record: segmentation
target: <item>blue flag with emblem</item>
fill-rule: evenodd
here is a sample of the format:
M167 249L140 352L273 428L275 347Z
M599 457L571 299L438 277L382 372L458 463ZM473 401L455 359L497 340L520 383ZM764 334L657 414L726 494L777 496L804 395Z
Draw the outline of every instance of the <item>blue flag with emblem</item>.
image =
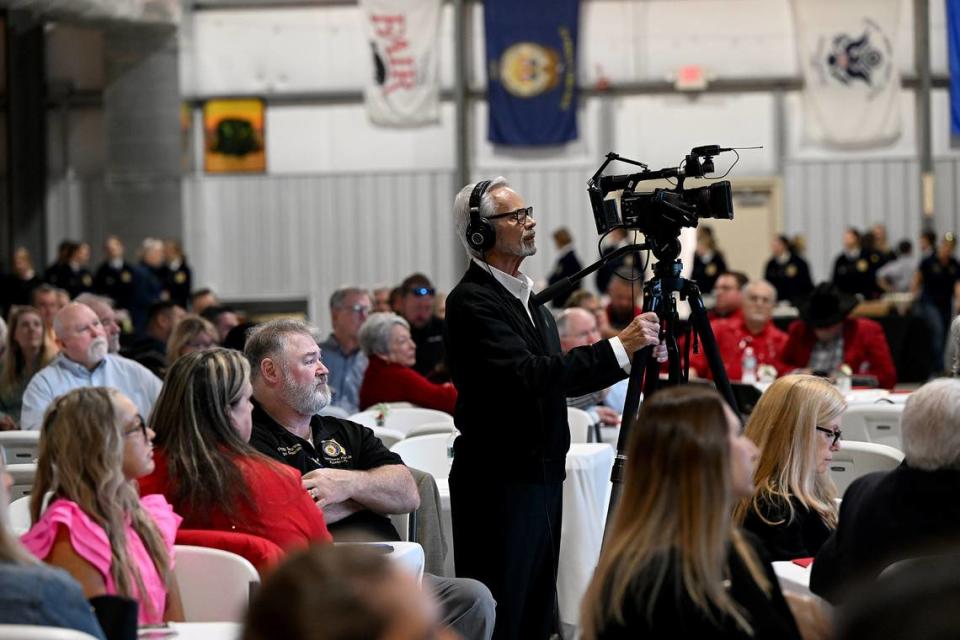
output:
M484 11L488 82L487 90L489 110L488 138L492 143L512 145L547 145L560 144L577 139L576 53L578 32L579 0L484 0Z
M947 8L949 65L950 87L950 94L951 100L950 113L951 135L960 137L960 0L947 0L946 4Z

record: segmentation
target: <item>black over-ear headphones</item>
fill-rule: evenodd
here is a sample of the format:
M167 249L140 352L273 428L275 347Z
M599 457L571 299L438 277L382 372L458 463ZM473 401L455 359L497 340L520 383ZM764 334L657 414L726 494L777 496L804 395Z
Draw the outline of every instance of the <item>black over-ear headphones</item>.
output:
M477 183L470 196L469 205L470 220L466 232L466 238L469 246L475 250L483 252L494 247L496 240L496 233L495 226L487 218L480 215L481 198L492 181L485 180Z

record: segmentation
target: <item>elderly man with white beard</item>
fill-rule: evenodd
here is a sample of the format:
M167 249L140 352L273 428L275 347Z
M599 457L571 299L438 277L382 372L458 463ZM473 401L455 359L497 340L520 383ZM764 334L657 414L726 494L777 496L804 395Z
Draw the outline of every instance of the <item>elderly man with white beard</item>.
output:
M331 401L327 380L328 370L323 364L316 329L300 321L280 319L262 324L252 331L245 344L245 354L250 363L254 406L250 444L262 454L297 469L301 473L304 487L322 510L329 529L335 540L354 539L397 541L399 536L386 515L412 512L419 506L419 494L412 475L398 455L388 450L370 429L351 421L317 414ZM424 573L424 585L433 591L443 609L443 621L465 638L487 640L493 633L495 603L488 589L475 580L446 578Z
M120 391L134 402L142 416L149 416L162 385L160 380L146 368L136 362L108 352L108 342L104 328L95 312L84 304L73 302L58 311L53 321L53 327L60 353L51 363L32 378L24 393L20 428L27 430L39 430L46 409L56 398L73 389L83 387L111 387Z

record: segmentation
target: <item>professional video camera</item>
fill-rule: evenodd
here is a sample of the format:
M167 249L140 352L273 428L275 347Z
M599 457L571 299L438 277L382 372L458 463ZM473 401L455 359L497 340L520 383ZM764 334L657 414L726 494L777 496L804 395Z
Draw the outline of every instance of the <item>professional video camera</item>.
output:
M598 232L604 234L617 227L642 232L654 247L655 254L657 245L673 244L683 227L696 227L700 218L733 219L732 191L729 181L721 181L702 187L684 189L685 178L703 177L714 170L713 156L733 149L709 145L693 148L679 166L650 171L646 164L610 153L595 174L588 182L588 192ZM614 159L641 167L642 171L635 174L603 176L603 171ZM676 178L674 188L658 188L648 192L636 192L636 186L641 181ZM617 208L617 200L605 198L610 192L623 190Z

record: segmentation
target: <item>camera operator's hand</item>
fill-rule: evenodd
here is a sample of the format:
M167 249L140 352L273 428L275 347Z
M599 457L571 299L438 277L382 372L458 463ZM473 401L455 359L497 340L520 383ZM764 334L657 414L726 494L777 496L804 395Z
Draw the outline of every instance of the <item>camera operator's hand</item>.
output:
M635 352L647 346L659 346L660 321L655 312L648 312L635 317L631 323L618 334L620 340L628 356L632 358ZM655 354L660 360L659 354Z

